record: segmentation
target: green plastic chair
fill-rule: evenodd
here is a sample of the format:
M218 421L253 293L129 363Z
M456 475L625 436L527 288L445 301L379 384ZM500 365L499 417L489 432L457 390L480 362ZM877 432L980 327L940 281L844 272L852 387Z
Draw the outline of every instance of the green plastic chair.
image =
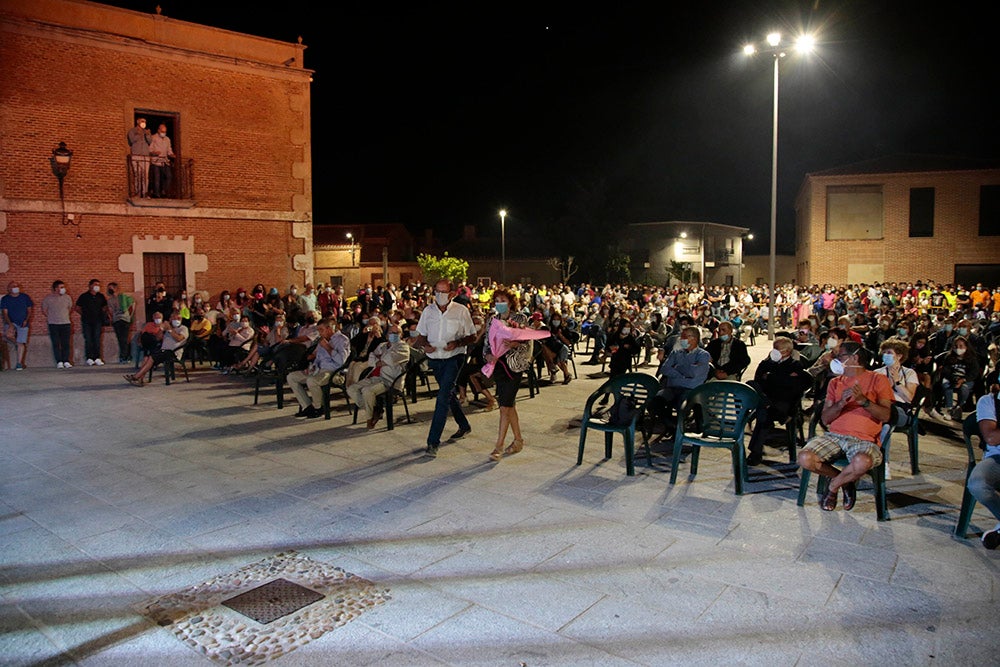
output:
M917 406L912 406L908 412L909 421L906 427L893 427L890 433L903 432L906 434L911 466L911 475L919 475L919 453L918 449L919 439L919 410ZM886 450L888 454L888 448Z
M577 465L582 464L587 434L591 429L605 433L605 459L610 459L612 455L612 445L614 434L621 433L624 439L627 476L634 476L635 433L638 420L644 415L652 398L659 389L659 381L652 374L633 372L614 377L606 381L587 398L582 419ZM638 408L628 424L609 423L603 419L608 413L595 417L593 413L593 407L598 398L611 393L611 404L620 399L633 399ZM647 459L651 465L652 460L648 440L644 438L644 443Z
M973 443L973 437L982 437L978 424L977 416L974 411L963 420L963 437L967 452L968 459L963 498L958 521L954 532L955 536L965 540L973 512L977 501L968 489L968 480L977 463L976 448Z
M731 450L736 495L742 495L747 476L744 442L747 423L760 404L760 395L750 386L741 382L724 380L705 383L691 390L685 398L678 413L677 424L673 447L673 459L670 483L675 485L683 446L689 444L692 448L690 477L696 476L701 447L725 448ZM685 422L693 418L700 423L701 433L686 433L684 428ZM695 414L696 405L700 410L700 415Z
M884 436L880 445L882 452L882 462L868 471L868 475L872 478L876 504L877 521L886 521L890 520L887 503L885 481L885 467L888 460L892 430L888 430ZM811 471L800 469L800 484L797 505L804 506L811 476ZM820 498L828 492L829 478L819 475L817 483L817 494ZM846 457L829 462L834 466L840 468L848 464Z

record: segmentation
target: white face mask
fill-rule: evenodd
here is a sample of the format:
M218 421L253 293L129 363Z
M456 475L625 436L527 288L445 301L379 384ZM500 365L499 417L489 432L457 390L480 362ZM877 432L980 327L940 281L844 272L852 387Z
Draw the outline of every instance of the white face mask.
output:
M828 338L826 344L827 350L832 350L836 348L839 342L836 338Z
M435 292L435 301L438 306L444 306L448 304L449 300L449 294L444 292Z
M20 288L16 287L14 287L10 290L12 295L18 295L20 292Z
M171 325L175 328L180 326L181 324L181 320L171 320Z
M955 348L954 353L959 356L963 356L966 352L966 348Z
M233 321L236 322L240 322L241 318L241 316L240 314L237 314L233 315Z
M91 287L92 292L95 293L101 292L100 291L100 286L96 285L95 285Z
M154 318L153 321L156 325L161 325L163 320L161 319L163 318Z
M631 330L629 327L623 327L621 330L622 335L626 335L630 334Z
M769 357L772 361L776 363L781 362L782 358L781 351L775 348L769 352Z
M830 369L833 374L838 376L842 376L845 371L845 365L838 359L834 359L830 364Z
M58 289L60 295L65 295L66 293L66 288L64 287L60 287L59 290Z

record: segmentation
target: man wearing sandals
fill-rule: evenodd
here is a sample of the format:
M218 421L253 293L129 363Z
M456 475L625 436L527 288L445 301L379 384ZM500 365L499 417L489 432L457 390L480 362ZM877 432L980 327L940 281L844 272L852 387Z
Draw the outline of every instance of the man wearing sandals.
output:
M836 357L830 362L830 368L836 377L830 381L822 411L822 422L827 425L827 432L811 439L800 452L798 462L802 468L831 478L826 496L821 500L821 508L827 512L836 509L838 493L842 491L845 510L853 509L856 497L855 482L883 461L879 441L882 425L889 419L893 396L892 388L886 376L866 370L858 355L862 345L852 341L842 342ZM848 458L849 464L840 471L829 463L840 458Z

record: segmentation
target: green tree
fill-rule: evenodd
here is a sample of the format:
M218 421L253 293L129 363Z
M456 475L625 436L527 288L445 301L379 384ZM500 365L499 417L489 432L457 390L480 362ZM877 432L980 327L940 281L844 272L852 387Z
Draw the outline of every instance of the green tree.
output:
M611 247L609 252L605 267L608 279L611 282L622 284L629 283L631 278L630 269L630 256L618 247Z
M694 274L689 263L682 262L678 262L674 260L670 260L670 265L666 269L667 273L682 283L690 283Z
M417 256L417 262L422 272L424 281L432 284L443 278L456 283L467 279L469 265L467 261L449 256L447 252L440 258L427 254L421 254Z

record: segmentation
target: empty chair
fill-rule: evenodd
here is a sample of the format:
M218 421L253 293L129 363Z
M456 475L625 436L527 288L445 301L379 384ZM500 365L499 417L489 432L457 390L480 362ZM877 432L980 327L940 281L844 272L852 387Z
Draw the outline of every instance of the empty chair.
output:
M619 433L624 437L627 476L634 476L634 448L636 424L645 412L650 400L659 388L659 383L655 377L647 373L624 373L608 380L587 398L581 423L577 465L582 464L587 434L591 429L605 433L605 458L610 459L614 434ZM594 415L594 405L597 400L608 394L613 400L612 407L608 412L598 415ZM646 455L651 463L649 447L646 441Z
M693 478L697 473L700 451L702 447L726 448L731 452L736 495L742 495L747 475L746 470L744 440L747 423L758 407L760 400L759 394L750 386L740 382L729 380L719 380L705 383L691 390L685 398L679 410L673 448L673 459L670 482L675 485L680 463L682 448L685 444L692 447L690 459L690 474ZM684 426L692 420L697 424L698 432L686 432Z

